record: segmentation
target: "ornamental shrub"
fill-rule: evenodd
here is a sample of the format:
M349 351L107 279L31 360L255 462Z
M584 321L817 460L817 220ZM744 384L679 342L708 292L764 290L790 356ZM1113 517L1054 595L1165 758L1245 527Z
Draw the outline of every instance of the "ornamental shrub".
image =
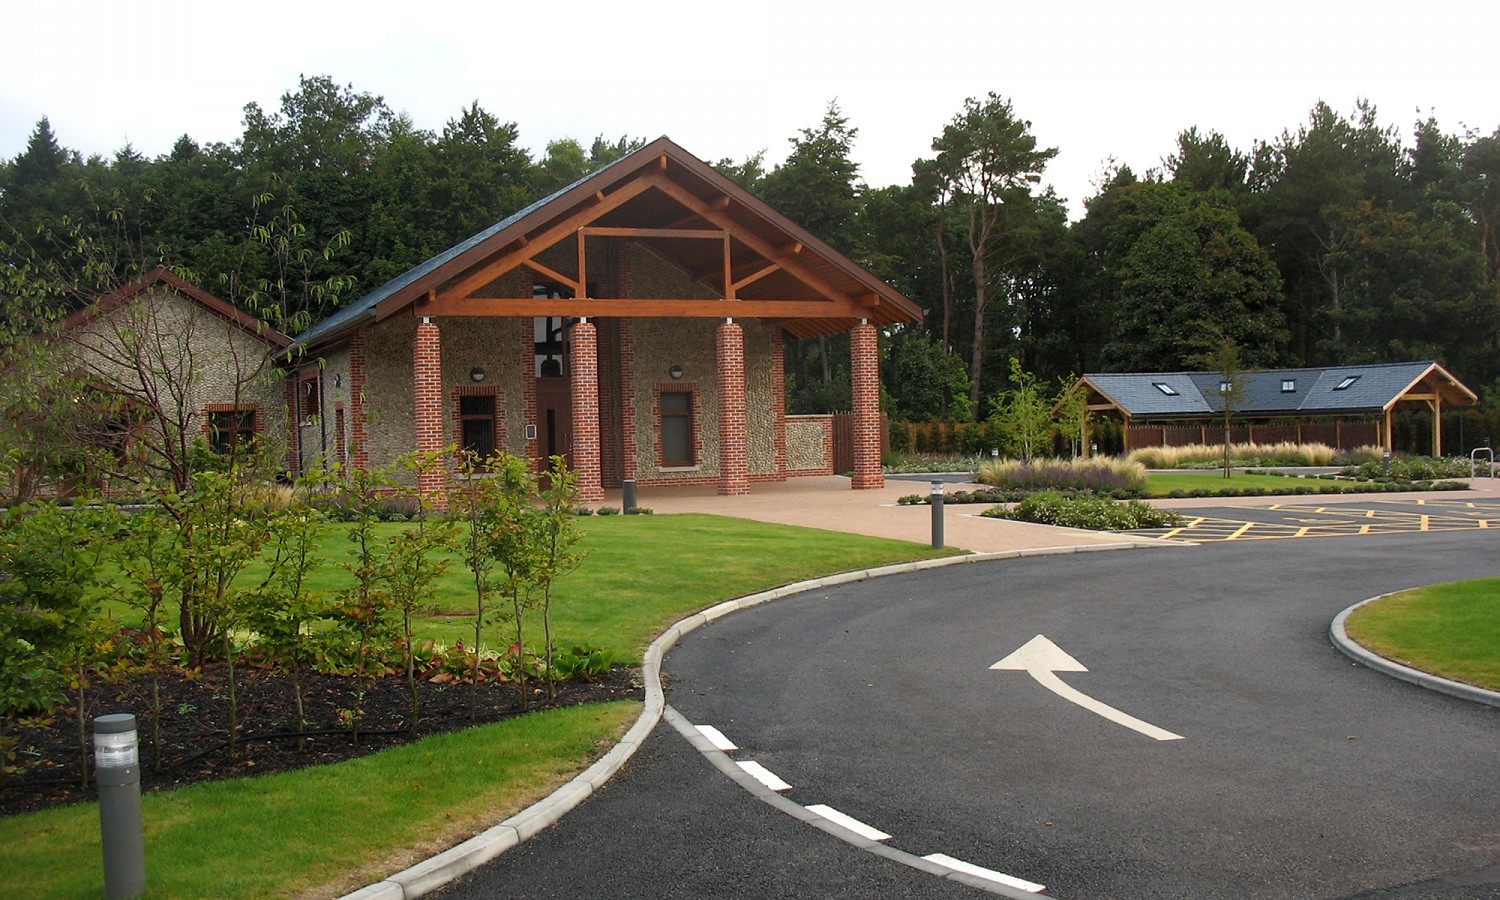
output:
M1058 492L1045 491L1031 494L1011 508L995 507L982 515L998 518L1006 518L1065 527L1111 531L1180 526L1185 521L1181 515L1173 511L1158 509L1138 500L1117 501L1091 494L1068 495Z

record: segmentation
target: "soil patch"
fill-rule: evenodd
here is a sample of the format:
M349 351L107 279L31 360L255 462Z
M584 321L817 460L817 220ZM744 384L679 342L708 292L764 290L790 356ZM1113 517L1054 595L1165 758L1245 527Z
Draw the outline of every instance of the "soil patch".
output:
M622 699L643 699L644 692L635 669L617 665L608 676L592 682L577 680L558 683L556 700L549 700L544 684L528 683L525 709L516 683L480 683L471 724L469 684L418 682L420 712L412 728L410 698L404 679L392 676L378 678L363 699L359 740L352 741L341 711L356 708L356 683L348 677L313 675L305 679L304 739L299 750L296 707L290 680L269 670L241 669L237 672L240 727L233 757L229 751L227 688L224 666L218 664L195 674L173 673L161 679L161 771L152 764L150 683L145 678L93 688L84 718L119 712L135 713L139 722L142 791L147 792L224 778L280 772L351 759L431 735L489 723L543 709ZM82 788L76 704L56 709L45 722L11 732L19 739L17 760L26 771L8 776L0 796L0 817L98 797L96 787Z

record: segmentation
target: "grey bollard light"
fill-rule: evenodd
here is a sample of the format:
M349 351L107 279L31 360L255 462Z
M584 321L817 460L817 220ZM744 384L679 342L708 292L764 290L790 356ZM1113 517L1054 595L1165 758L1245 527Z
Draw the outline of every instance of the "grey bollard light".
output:
M110 714L94 718L94 754L99 797L106 900L124 900L145 894L146 883L141 805L137 723L134 714Z
M942 549L944 545L944 483L939 480L935 480L931 482L932 486L930 500L932 511L932 527L931 546L935 549Z
M624 479L622 482L622 511L628 511L637 507L637 484L635 479Z

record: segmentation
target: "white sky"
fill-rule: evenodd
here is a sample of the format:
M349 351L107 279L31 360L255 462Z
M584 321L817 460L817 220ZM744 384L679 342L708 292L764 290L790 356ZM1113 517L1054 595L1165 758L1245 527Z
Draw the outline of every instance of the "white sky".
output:
M594 0L388 3L261 2L247 5L198 0L77 0L23 5L7 15L7 48L0 60L0 159L21 154L37 120L47 115L61 144L86 154L111 154L128 142L148 157L164 154L184 132L201 143L234 141L241 133L242 107L253 100L272 112L302 74L323 75L379 96L422 128L437 131L473 100L502 120L518 123L522 144L539 153L552 139L666 135L703 160L740 159L766 148L768 164L784 158L789 138L819 122L834 97L858 134L854 157L872 187L910 181L910 167L968 98L993 91L1009 99L1041 143L1060 150L1045 175L1078 216L1109 156L1141 173L1160 164L1183 129L1218 130L1239 150L1297 128L1320 98L1346 115L1364 97L1408 139L1413 122L1434 113L1444 130L1494 132L1500 121L1493 42L1500 29L1500 2L1275 0L1247 3L1070 0L909 2Z

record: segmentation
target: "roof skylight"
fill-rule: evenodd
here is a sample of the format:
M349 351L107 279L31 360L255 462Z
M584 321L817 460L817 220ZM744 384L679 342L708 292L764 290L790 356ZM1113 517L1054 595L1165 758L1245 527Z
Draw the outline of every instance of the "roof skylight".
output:
M1178 396L1179 392L1168 384L1160 382L1153 382L1153 386L1163 394L1167 396Z
M1337 391L1346 390L1357 382L1361 376L1356 374L1344 377L1339 383L1331 389Z

